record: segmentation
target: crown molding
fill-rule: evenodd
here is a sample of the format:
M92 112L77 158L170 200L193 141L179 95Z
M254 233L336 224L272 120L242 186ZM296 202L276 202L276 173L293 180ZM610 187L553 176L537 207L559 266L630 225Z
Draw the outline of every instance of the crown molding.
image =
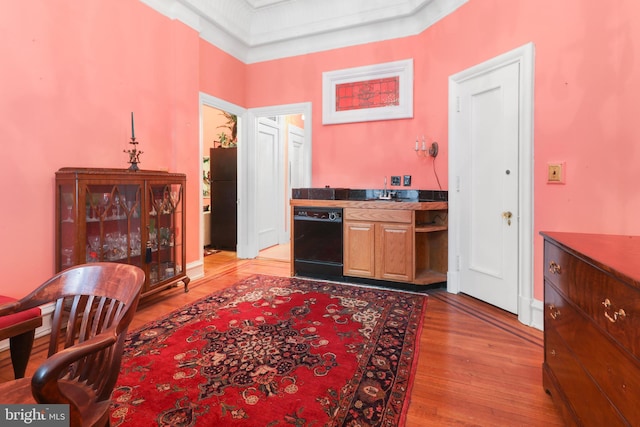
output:
M469 0L396 0L392 1L352 0L348 3L342 0L232 0L211 2L207 0L139 0L170 19L179 20L199 33L200 37L241 61L248 64L415 35L419 34L463 5Z

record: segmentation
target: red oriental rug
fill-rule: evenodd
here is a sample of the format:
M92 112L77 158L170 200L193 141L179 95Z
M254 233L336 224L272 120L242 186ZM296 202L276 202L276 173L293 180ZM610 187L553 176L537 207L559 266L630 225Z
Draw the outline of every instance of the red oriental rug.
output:
M120 375L113 396L111 426L292 426L403 426L417 359L418 345L427 298L423 295L311 280L256 275L180 309L129 334L126 343Z

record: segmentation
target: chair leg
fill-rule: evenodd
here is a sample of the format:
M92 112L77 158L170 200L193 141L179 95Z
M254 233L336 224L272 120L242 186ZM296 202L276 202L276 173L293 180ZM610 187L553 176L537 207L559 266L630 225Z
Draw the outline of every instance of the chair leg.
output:
M30 357L35 335L35 330L32 330L10 338L10 353L14 371L15 379L24 378L28 362Z

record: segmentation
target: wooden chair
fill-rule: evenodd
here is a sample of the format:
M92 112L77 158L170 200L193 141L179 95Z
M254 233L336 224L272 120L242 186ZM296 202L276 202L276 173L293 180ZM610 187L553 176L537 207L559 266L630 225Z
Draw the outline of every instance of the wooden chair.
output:
M0 384L0 396L3 404L68 404L70 408L70 426L109 426L110 396L119 373L123 347L128 327L135 313L145 276L140 268L126 264L112 263L91 263L70 268L54 276L24 298L0 306L0 316L55 302L49 346L48 358L36 368L34 376Z

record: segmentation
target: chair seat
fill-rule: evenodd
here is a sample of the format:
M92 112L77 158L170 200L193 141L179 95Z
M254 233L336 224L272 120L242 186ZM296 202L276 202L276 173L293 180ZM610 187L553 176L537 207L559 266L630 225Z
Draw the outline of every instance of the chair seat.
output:
M9 338L10 336L3 337L1 330L31 319L37 318L41 316L41 309L37 307L12 314L0 316L0 339ZM6 296L0 295L0 305L10 302L15 302L16 299Z
M63 393L70 399L77 403L80 410L83 421L83 426L100 426L107 425L106 421L109 417L110 400L100 402L97 406L92 399L96 397L91 388L82 386L76 381L71 381L59 380L58 384ZM22 378L17 380L0 383L0 396L3 404L37 404L32 394L31 385L31 378Z

